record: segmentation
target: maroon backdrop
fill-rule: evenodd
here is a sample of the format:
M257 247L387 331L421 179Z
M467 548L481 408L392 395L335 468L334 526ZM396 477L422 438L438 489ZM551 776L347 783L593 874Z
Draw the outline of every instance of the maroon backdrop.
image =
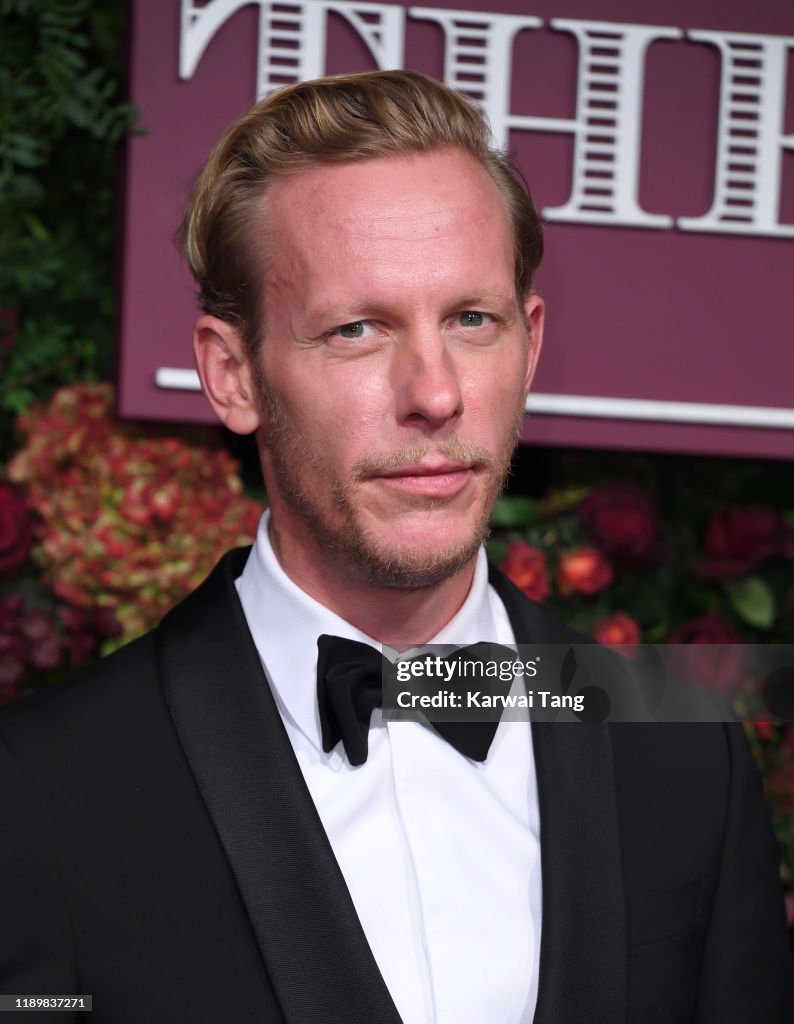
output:
M783 54L783 68L766 68L761 104L782 104L778 134L787 133L794 145L794 6L774 0L648 0L640 6L627 0L499 1L486 12L537 17L542 26L519 31L510 50L512 73L505 104L511 115L570 120L577 115L581 46L573 33L549 27L550 18L674 28L680 36L651 42L644 60L644 86L639 91L637 206L647 213L672 218L665 228L557 221L552 211L566 204L576 183L574 135L556 130L514 130L509 134L539 207L547 211L547 258L536 283L548 304L547 340L535 385L536 403L523 437L535 443L794 457L791 325L794 314L794 152L778 145L780 176L775 213L778 237L750 224L744 234L682 229L677 218L703 218L714 204L722 74L726 59L715 44L691 38L696 31L769 35L768 54ZM125 416L187 421L212 419L205 401L180 371L192 369L190 337L195 311L193 284L172 240L190 183L216 138L256 97L260 20L268 5L244 4L216 30L190 78L180 78L180 19L205 16L220 1L136 0L133 5L131 92L146 134L131 140L128 157L123 266L120 410ZM402 64L450 80L443 29L426 10L405 6ZM374 58L341 12L308 0L301 10L328 18L322 70L329 73L374 68ZM433 11L482 11L487 5L435 2ZM286 19L299 5L274 5ZM641 400L637 407L616 400Z

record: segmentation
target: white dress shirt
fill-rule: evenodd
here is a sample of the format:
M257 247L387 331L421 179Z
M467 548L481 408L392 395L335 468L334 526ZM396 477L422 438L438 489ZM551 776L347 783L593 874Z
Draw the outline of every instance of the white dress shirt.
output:
M530 730L526 722L501 721L485 763L477 763L462 755L422 722L384 721L378 708L372 715L366 764L351 768L341 743L327 754L322 749L316 698L317 636L328 633L383 647L301 590L282 570L269 541L267 512L260 523L255 546L236 584L242 607L300 767L344 877L372 952L404 1024L531 1024L537 999L541 921L541 880L538 801ZM504 605L488 582L486 556L480 551L471 590L460 610L432 642L463 645L485 640L505 644L515 643Z

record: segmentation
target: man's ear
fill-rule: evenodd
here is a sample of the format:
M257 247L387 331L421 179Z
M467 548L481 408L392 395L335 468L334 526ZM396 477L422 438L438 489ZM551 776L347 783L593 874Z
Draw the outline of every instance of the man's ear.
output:
M527 371L525 382L525 397L529 392L530 388L537 366L542 345L544 332L545 304L543 299L533 292L524 300L524 309L529 336L529 353Z
M209 315L202 315L196 322L193 331L193 347L196 366L203 390L217 416L227 428L238 434L251 434L261 425L254 377L244 342L238 329L225 321Z

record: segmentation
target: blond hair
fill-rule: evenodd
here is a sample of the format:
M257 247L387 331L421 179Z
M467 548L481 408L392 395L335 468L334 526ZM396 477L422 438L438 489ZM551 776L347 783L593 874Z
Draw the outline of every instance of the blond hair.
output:
M477 108L462 95L426 75L404 69L334 76L284 87L260 101L226 131L212 151L193 188L180 233L187 260L199 288L198 303L204 311L236 325L254 354L266 312L260 305L267 233L260 214L261 199L270 181L309 166L349 162L456 147L471 156L488 172L502 196L514 240L516 293L519 299L528 294L543 252L542 226L524 181L512 158L492 145L487 124Z

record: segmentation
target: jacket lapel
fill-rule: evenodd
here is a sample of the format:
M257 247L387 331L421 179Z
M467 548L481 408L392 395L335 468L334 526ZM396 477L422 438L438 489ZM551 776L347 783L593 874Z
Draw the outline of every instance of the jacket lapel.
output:
M532 729L539 798L543 904L539 989L534 1024L614 1024L626 1018L626 960L625 915L614 777L608 726L595 723L533 722ZM567 644L585 641L526 597L498 571L492 570L491 581L504 603L518 644Z
M252 923L265 965L288 1024L400 1024L400 1019L368 945L347 888L299 768L268 685L237 596L234 581L244 566L248 549L240 549L225 556L205 583L165 618L158 631L158 655L165 694L181 742L209 812L218 831Z

